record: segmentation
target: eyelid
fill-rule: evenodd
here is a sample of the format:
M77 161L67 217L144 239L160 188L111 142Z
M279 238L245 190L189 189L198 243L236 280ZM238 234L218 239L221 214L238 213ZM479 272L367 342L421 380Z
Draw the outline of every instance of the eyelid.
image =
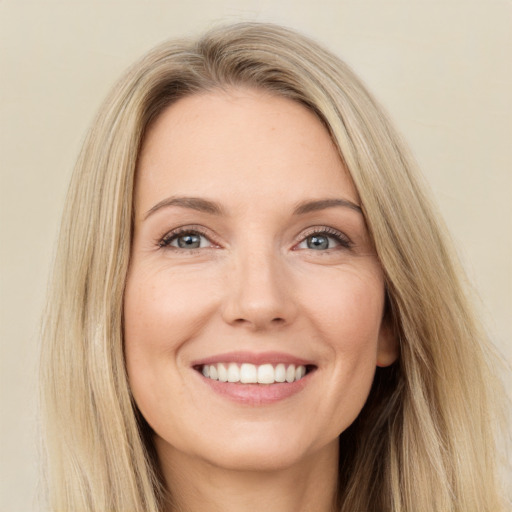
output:
M353 246L353 243L349 237L343 232L331 227L327 226L314 226L304 231L297 237L297 241L294 248L299 244L303 242L307 237L314 235L324 234L333 238L337 239L341 247L349 249Z
M191 233L199 235L207 239L213 247L219 246L212 233L201 225L184 225L168 231L162 236L158 238L155 242L158 247L163 249L170 248L175 248L169 244L178 237L183 234ZM180 253L188 250L197 251L197 249L178 249Z
M221 245L216 239L216 235L202 225L183 225L168 231L162 236L155 241L155 245L162 249L171 248L170 243L182 234L190 233L194 233L204 237L211 243L213 247L220 247ZM301 243L309 236L323 234L335 238L342 248L350 249L354 244L346 234L339 230L328 226L314 226L303 231L298 235L294 244L292 250L296 250L297 245ZM184 252L188 249L179 249L179 252ZM190 249L190 251L196 251L199 249Z

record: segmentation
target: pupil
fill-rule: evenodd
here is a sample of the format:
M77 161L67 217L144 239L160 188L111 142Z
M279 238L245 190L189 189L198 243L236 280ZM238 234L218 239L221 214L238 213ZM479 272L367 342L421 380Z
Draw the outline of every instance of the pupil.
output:
M200 246L200 236L195 234L188 234L182 236L178 238L178 246L181 248L188 248L186 249L195 248L199 248Z
M307 241L308 248L313 249L328 249L329 244L328 237L319 235L315 235L308 238L308 243Z

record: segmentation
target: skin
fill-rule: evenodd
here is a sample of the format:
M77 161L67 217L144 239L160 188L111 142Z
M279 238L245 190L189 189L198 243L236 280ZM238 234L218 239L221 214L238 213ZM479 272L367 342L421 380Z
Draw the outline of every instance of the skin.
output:
M377 365L387 366L397 358L397 345L384 317L384 278L360 210L342 204L294 214L299 203L324 199L341 199L359 205L359 197L324 126L314 114L296 102L255 90L237 89L195 95L179 100L160 115L147 134L140 157L136 185L134 238L125 296L125 352L129 381L137 405L154 432L155 444L166 483L183 511L203 510L206 502L210 511L331 511L336 486L339 434L354 421L366 401ZM314 368L300 392L271 404L239 403L214 392L191 364L199 359L240 350L256 353L277 351L314 362ZM200 211L186 204L161 205L171 197L192 197L217 202L223 213ZM181 249L170 233L177 228L202 231L199 248ZM341 243L332 233L320 235L328 247L311 246L311 233L327 229L341 233Z

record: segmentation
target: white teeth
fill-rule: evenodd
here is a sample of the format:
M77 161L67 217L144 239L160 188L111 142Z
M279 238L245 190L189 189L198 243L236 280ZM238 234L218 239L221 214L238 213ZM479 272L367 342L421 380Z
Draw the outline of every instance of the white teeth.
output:
M282 383L286 382L290 383L302 379L306 374L306 367L303 365L286 365L282 363L277 364L275 367L271 364L255 365L248 363L243 363L239 365L236 363L220 363L212 365L204 365L201 370L204 377L223 382L251 384L267 384Z
M288 367L286 371L285 378L288 383L290 383L294 381L295 379L295 366L293 365L288 366Z
M256 365L243 363L240 368L240 382L245 383L258 383L258 371Z
M303 366L299 366L296 368L295 375L295 380L300 380L305 374L305 367Z
M275 382L274 373L274 367L270 364L265 364L258 367L258 383L263 384L271 384Z
M230 363L228 367L227 374L227 381L232 383L241 381L240 380L240 371L238 365L234 363Z
M228 372L224 364L221 363L217 365L218 379L219 381L223 382L227 382L228 380Z
M284 364L278 364L275 369L275 381L280 383L285 382L286 378L286 368Z

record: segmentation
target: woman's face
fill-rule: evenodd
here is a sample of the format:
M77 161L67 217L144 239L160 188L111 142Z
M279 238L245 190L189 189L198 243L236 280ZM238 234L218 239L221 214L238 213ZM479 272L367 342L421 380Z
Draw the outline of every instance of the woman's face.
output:
M140 411L154 431L157 450L161 459L205 461L221 467L263 469L284 468L337 450L337 436L356 419L368 395L376 365L389 365L396 357L396 346L383 318L384 296L383 275L360 211L358 195L323 125L313 113L294 101L252 90L239 89L228 92L211 92L182 99L165 110L149 130L143 145L136 182L135 230L124 304L126 361L131 390Z

